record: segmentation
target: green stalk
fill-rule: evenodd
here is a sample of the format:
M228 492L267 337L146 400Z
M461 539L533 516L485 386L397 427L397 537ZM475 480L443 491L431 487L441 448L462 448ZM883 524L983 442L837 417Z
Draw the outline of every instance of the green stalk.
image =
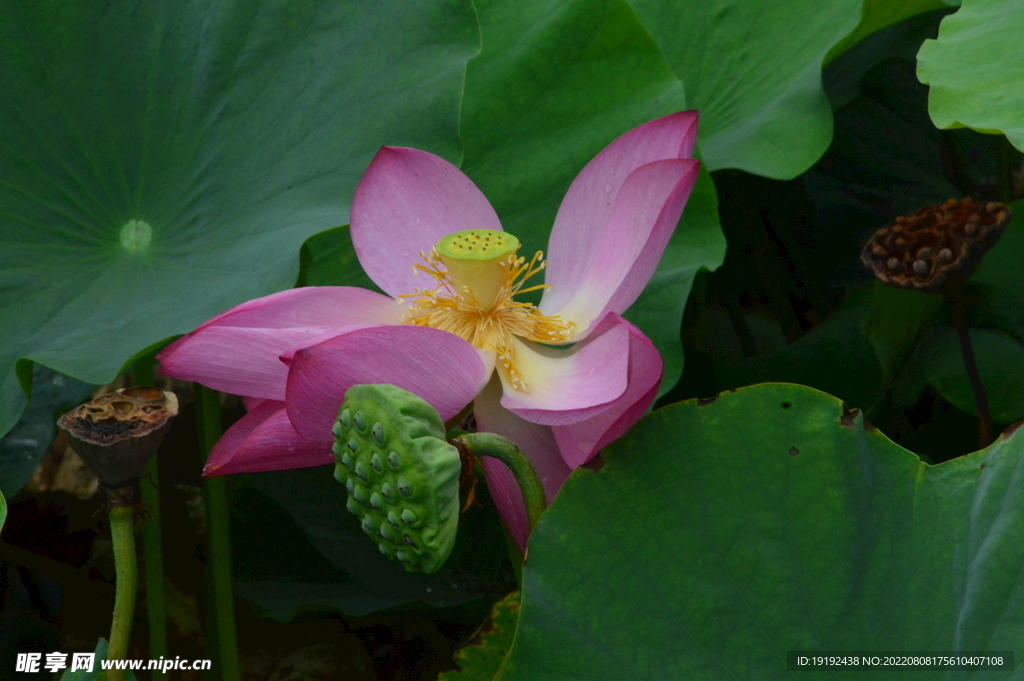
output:
M506 465L514 475L520 488L525 505L531 532L546 508L546 502L542 483L534 465L516 445L506 438L492 433L464 433L457 438L468 451L478 457L487 456L497 459Z
M107 656L108 660L126 660L133 621L137 586L137 568L134 535L134 508L130 506L115 506L109 509L109 516L116 570L115 601ZM124 670L111 669L107 673L108 681L124 681Z
M143 525L143 555L145 567L146 604L149 629L149 658L154 659L167 656L167 626L162 548L161 512L158 467L158 454L154 453L147 466L146 474L140 482L142 502L148 509L148 516ZM135 385L154 385L153 356L145 356L133 364L133 378ZM158 672L153 677L166 678L166 673Z
M230 521L224 477L204 478L207 504L207 540L208 544L207 575L213 591L213 608L219 657L220 677L223 681L241 681L241 676L238 656L233 595L233 580L230 549ZM207 458L221 434L221 423L219 402L217 392L195 383L195 396L199 425L200 443Z

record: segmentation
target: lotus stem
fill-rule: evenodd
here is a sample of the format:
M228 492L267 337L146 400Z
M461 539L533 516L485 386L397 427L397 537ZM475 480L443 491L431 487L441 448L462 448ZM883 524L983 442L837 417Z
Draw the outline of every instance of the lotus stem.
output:
M111 530L116 573L115 598L107 658L109 660L126 660L134 615L137 586L137 567L134 534L134 508L130 506L114 505L108 511ZM107 672L108 681L124 681L124 670L112 669Z
M974 353L967 324L965 311L966 303L962 293L949 301L951 322L958 335L967 375L974 394L978 419L978 434L979 450L987 447L992 441L992 423L989 405Z
M487 456L497 459L506 465L514 475L522 493L531 532L546 508L546 502L543 486L535 467L518 446L506 438L492 433L481 432L463 434L454 440L456 446L460 446L470 453L478 457Z
M207 506L207 572L212 591L212 605L222 681L241 681L241 676L238 656L233 594L233 579L230 546L230 519L224 478L220 477L204 478ZM221 434L221 418L217 392L195 383L195 393L199 426L200 443L207 458Z

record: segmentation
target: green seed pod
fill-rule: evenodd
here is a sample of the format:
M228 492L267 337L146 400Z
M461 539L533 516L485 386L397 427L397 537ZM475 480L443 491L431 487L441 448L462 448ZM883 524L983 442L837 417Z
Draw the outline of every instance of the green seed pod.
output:
M458 450L446 441L443 421L428 403L412 393L391 385L355 385L348 390L333 429L336 461L335 477L349 489L348 510L360 519L363 529L378 545L384 555L401 562L407 572L433 573L442 566L454 546L459 514L459 482L461 462Z

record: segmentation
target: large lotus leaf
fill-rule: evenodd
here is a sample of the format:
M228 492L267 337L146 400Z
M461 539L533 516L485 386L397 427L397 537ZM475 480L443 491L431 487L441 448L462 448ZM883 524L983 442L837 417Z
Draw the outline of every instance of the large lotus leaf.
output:
M929 113L938 128L967 127L986 133L1003 133L1015 147L1024 151L1024 40L1024 6L1017 0L964 0L960 10L943 20L937 40L927 41L918 53L918 75L922 82L929 84Z
M573 178L593 156L625 131L657 117L688 108L681 86L652 40L623 0L573 0L564 3L545 0L485 0L476 3L481 25L482 52L468 65L460 131L465 150L463 169L491 200L506 229L521 238L526 254L544 248L559 204ZM662 390L672 387L681 372L683 358L678 337L682 310L697 268L719 266L726 248L718 225L716 196L711 180L705 173L697 183L680 223L652 280L628 316L653 340L667 362Z
M959 4L959 0L864 0L861 19L856 28L841 41L832 47L825 60L828 63L868 36L882 29L919 14L940 9L944 9Z
M832 113L821 83L821 66L831 47L856 28L861 16L861 0L837 0L826 3L815 0L779 0L772 2L750 2L746 0L709 0L698 3L680 3L673 0L629 0L641 20L665 54L671 67L685 84L688 104L701 111L701 149L710 169L737 168L773 178L790 179L807 169L824 153L832 137Z
M501 677L504 681L562 679L788 679L787 650L911 650L1010 651L1024 655L1024 541L1024 437L1006 434L984 451L931 467L895 444L836 399L801 385L767 384L723 394L711 403L683 402L658 410L605 452L602 470L579 469L571 476L531 535L518 632ZM888 671L878 678L1007 679L1012 672ZM864 678L864 672L830 669L796 674L807 679Z
M438 676L438 681L491 681L494 677L510 648L515 634L520 605L520 593L516 591L509 594L494 605L489 618L481 627L470 641L457 651L454 662L459 666L459 670L443 672Z
M28 481L48 450L56 432L55 417L87 399L97 386L68 377L40 365L35 365L33 375L33 393L28 406L12 430L0 438L0 491L9 496L17 494Z
M346 222L353 187L381 144L415 145L458 162L457 115L466 61L479 49L476 22L471 2L278 0L202 2L22 2L5 3L0 29L0 261L0 433L9 430L26 402L13 371L16 358L28 358L89 382L106 383L132 354L166 337L186 331L233 304L293 285L301 242L314 233Z

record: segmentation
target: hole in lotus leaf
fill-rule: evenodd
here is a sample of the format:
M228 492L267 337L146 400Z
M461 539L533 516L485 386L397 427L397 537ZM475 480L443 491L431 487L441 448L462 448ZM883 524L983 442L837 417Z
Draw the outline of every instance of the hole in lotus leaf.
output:
M412 496L413 490L410 482L403 478L399 478L397 482L397 488L400 494L404 497L408 498Z
M783 409L787 409L791 408L792 404L791 403L787 401L788 402L783 402L782 401L781 406Z
M800 453L798 449L794 446L790 448L789 453L791 456L795 456L799 454Z
M372 434L378 445L382 445L384 441L384 430L383 426L380 422L376 422L372 429Z
M350 428L352 424L352 420L351 413L349 409L344 409L341 414L340 421L344 428L346 429Z
M371 458L370 465L379 473L383 471L382 459L379 453L374 453Z
M361 409L355 412L353 419L356 427L360 432L365 431L366 425L365 413Z
M391 451L388 456L388 460L389 464L392 468L398 468L400 464L400 458L398 453L394 451Z
M152 227L146 222L139 220L130 220L121 227L120 234L120 241L122 246L127 250L131 252L139 252L148 248L152 239Z

